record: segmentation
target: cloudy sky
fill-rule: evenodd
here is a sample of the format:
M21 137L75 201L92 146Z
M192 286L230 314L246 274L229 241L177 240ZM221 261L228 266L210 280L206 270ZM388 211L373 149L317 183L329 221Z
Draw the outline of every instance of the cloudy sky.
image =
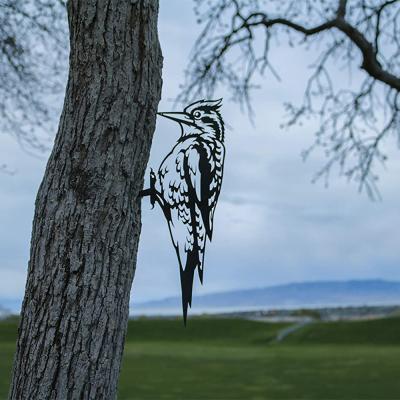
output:
M204 285L195 284L195 293L206 293L223 290L266 286L297 281L362 279L379 278L400 281L400 254L399 249L400 227L400 152L395 149L395 141L387 144L391 158L386 167L380 171L380 187L382 201L372 202L353 185L335 175L331 176L329 189L322 182L311 184L312 176L324 162L323 152L317 150L306 163L302 162L300 152L313 142L313 123L286 131L279 128L284 116L283 101L300 101L305 84L311 55L283 44L273 52L282 80L279 82L269 75L264 79L262 88L254 96L255 121L253 125L222 88L215 96L224 97L223 116L231 127L226 134L227 155L223 187L216 213L213 240L206 253ZM47 157L32 157L23 152L11 137L4 134L0 136L1 163L5 162L17 172L14 176L0 174L0 304L18 304L22 297L25 284L34 201L43 173ZM143 226L136 273L132 293L135 302L178 295L180 291L178 266L161 211L157 209L151 210L148 201L143 200ZM173 106L171 100L177 95L190 50L198 30L192 10L192 2L180 0L162 0L159 24L160 38L164 54L163 91L160 111L171 111ZM173 122L159 117L149 166L157 168L163 157L178 138L179 129ZM337 79L348 79L344 72L337 75Z

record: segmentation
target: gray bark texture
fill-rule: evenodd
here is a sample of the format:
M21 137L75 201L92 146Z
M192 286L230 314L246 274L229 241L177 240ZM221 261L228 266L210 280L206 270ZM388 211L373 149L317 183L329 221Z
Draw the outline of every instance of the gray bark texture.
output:
M115 399L127 325L130 290L134 274L141 224L139 192L143 185L143 177L148 160L161 88L162 57L157 34L158 0L69 0L68 7L71 52L70 57L70 70L64 106L56 139L36 201L28 276L9 398L14 400L75 399Z

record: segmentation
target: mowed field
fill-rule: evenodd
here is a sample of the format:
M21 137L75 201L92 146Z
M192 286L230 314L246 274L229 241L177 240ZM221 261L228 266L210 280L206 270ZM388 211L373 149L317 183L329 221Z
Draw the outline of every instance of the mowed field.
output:
M368 321L346 322L314 323L304 327L288 336L284 341L278 343L274 340L278 332L288 324L249 321L237 319L197 318L191 317L185 329L181 320L151 319L142 319L130 322L120 382L119 399L341 399L400 399L400 318L388 318ZM0 322L0 398L5 399L7 395L17 324L15 319Z

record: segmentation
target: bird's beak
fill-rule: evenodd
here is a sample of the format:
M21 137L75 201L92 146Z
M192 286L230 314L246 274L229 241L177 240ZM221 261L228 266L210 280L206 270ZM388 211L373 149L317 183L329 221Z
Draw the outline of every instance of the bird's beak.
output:
M182 123L188 125L194 125L194 121L192 117L188 114L183 112L158 112L157 114L175 121L179 123Z

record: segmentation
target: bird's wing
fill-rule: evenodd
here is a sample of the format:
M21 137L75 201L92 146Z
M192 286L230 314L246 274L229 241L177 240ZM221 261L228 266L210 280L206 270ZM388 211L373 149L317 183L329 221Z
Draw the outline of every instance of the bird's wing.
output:
M184 167L185 171L185 175L189 191L189 196L193 198L200 211L207 235L211 241L212 237L213 221L213 217L221 186L222 180L223 153L220 154L221 161L219 164L215 154L215 149L212 148L213 144L208 143L196 143L189 148L185 153ZM222 147L219 152L224 152Z
M162 164L159 171L159 177L163 198L169 206L171 210L171 217L168 223L173 244L175 248L180 266L184 320L186 320L187 310L188 305L191 305L194 272L197 267L201 282L203 275L203 267L204 253L206 238L206 231L201 212L191 187L190 181L186 176L187 173L186 160L187 147L182 148L177 148Z
M174 166L171 165L168 169L168 173L164 180L164 187L168 180L168 186L163 194L172 209L172 234L174 243L178 246L180 255L182 256L193 250L204 251L205 244L206 230L205 224L203 221L201 209L198 203L195 191L201 192L201 188L193 189L189 176L187 158L188 153L192 153L192 157L196 157L196 152L191 150L191 145L188 148L182 149L172 159ZM202 264L202 257L199 257L200 264ZM185 268L185 262L182 267Z

